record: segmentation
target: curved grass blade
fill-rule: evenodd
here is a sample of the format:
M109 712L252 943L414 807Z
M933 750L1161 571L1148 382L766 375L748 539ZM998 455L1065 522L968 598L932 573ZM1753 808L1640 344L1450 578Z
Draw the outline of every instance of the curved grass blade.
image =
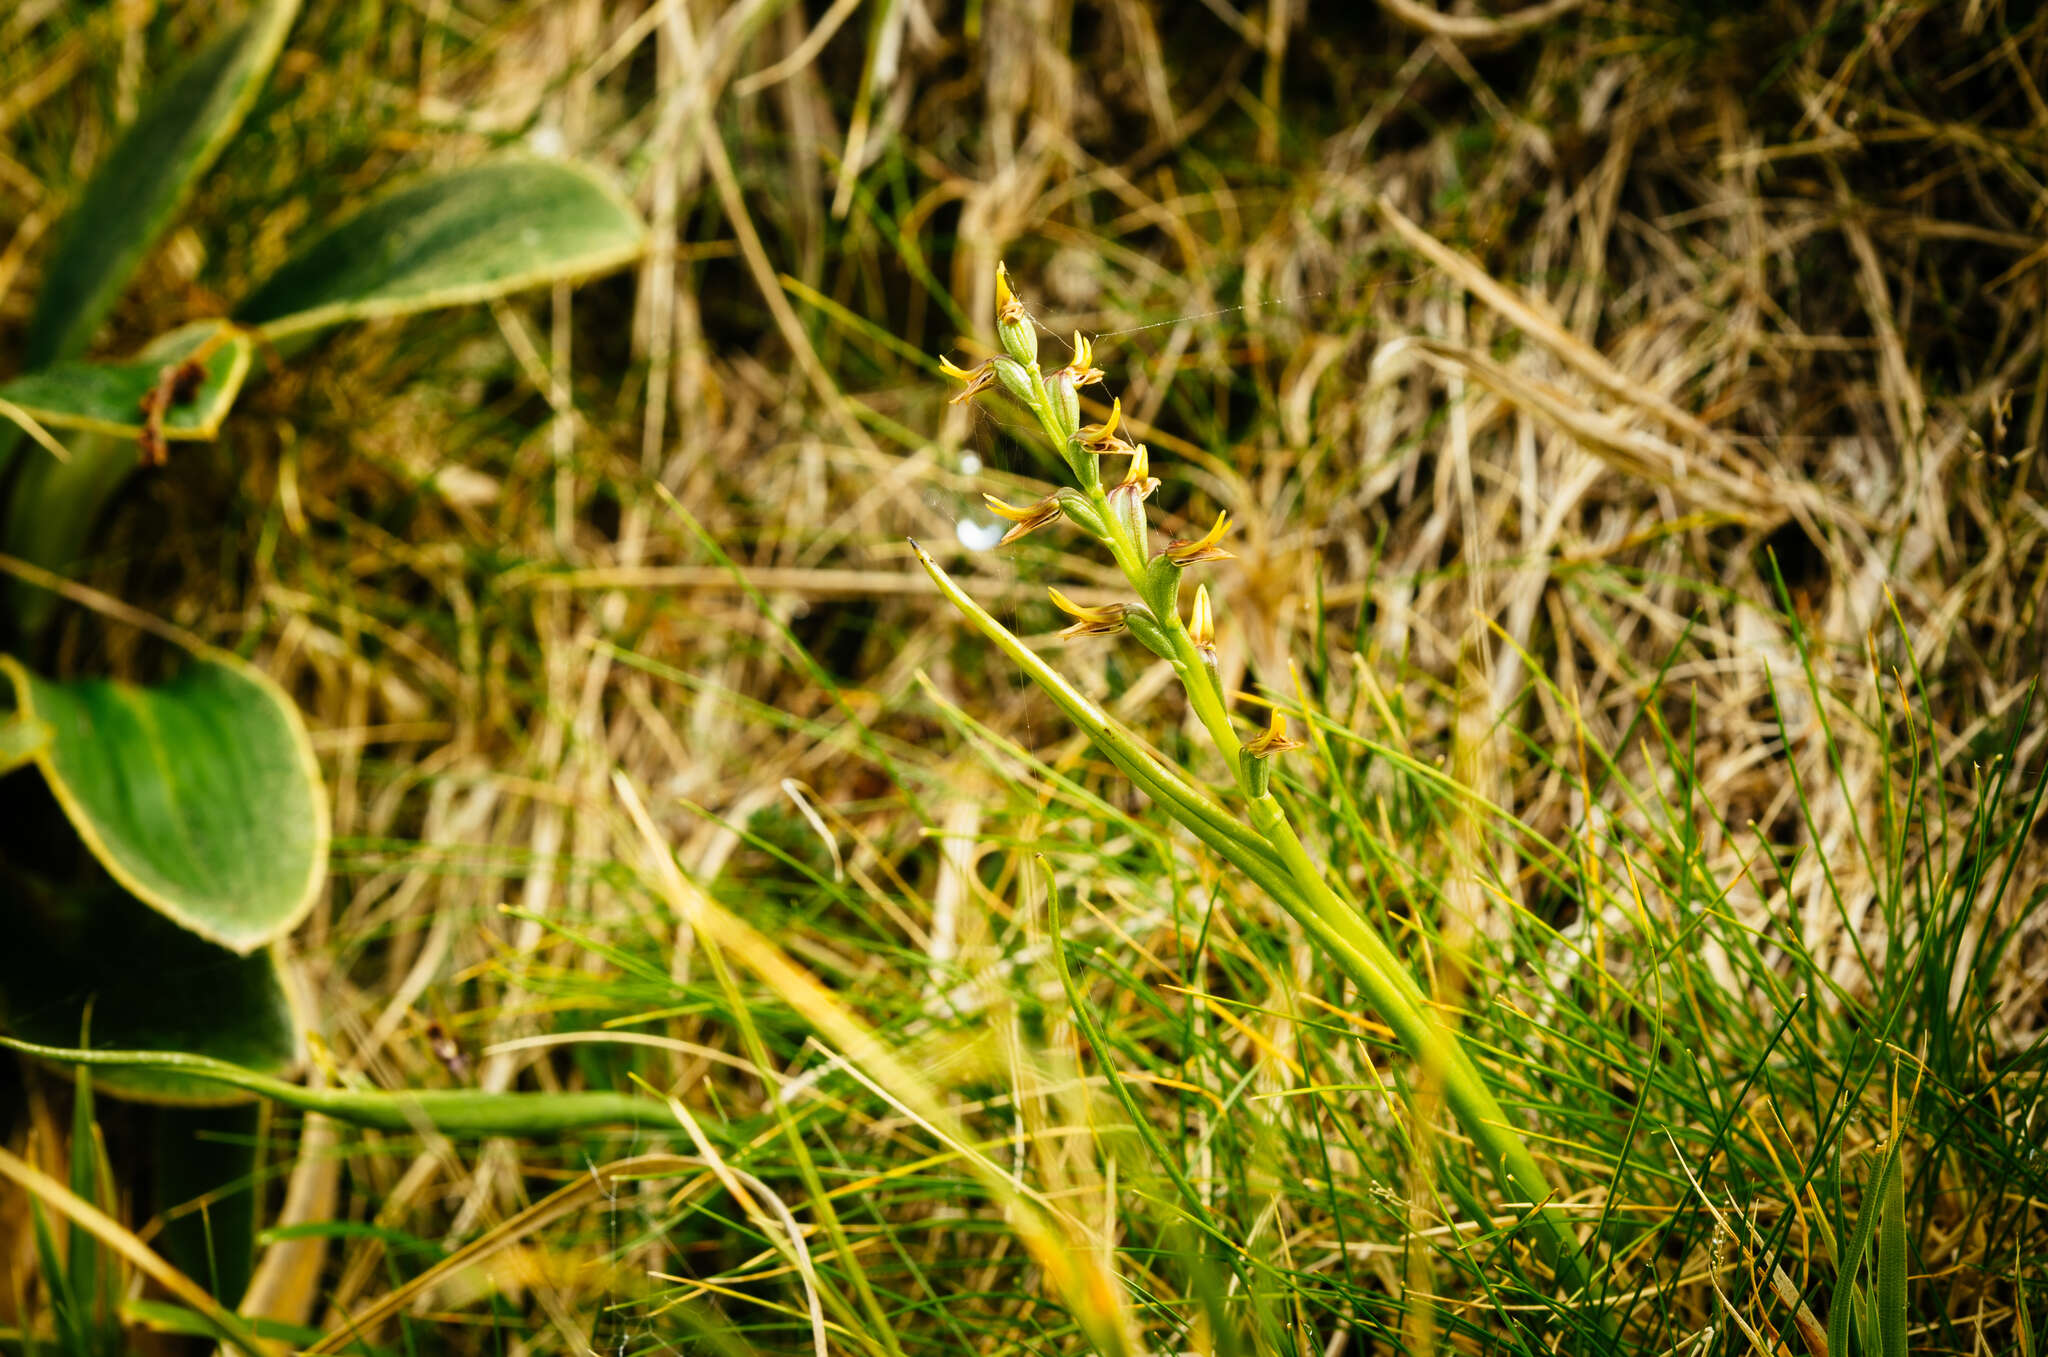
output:
M370 203L299 251L240 305L235 319L274 339L351 320L387 317L490 299L541 285L607 272L633 260L646 249L647 229L629 204L589 170L559 162L513 156L419 179Z
M0 1035L0 1045L57 1063L168 1071L238 1089L301 1111L317 1113L357 1127L399 1133L433 1130L445 1135L480 1137L541 1137L603 1127L632 1127L681 1133L665 1106L655 1099L615 1092L495 1093L472 1089L442 1089L399 1092L305 1088L225 1061L187 1052L88 1050L48 1046Z
M329 831L325 792L308 735L290 699L260 671L223 651L197 654L174 679L153 688L100 679L56 682L34 675L13 658L0 656L0 672L12 682L16 705L25 717L47 723L54 735L33 757L76 832L112 877L129 893L200 937L245 956L292 928L311 907L325 872Z

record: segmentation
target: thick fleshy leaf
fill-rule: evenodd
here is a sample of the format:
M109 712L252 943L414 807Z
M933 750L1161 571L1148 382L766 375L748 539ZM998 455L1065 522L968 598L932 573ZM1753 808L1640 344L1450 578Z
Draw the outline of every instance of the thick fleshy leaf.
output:
M155 340L138 358L121 362L63 360L0 385L0 398L14 403L45 427L78 429L133 438L143 434L147 420L145 403L165 393L178 397L165 402L157 429L166 440L208 439L216 435L249 370L253 352L252 337L223 321L210 319L189 325ZM188 359L199 363L188 385L179 384L173 375ZM165 391L168 379L176 390Z
M493 298L544 284L605 272L635 259L646 247L647 229L631 207L591 171L566 163L507 156L465 169L429 175L376 200L300 250L240 305L235 319L274 338L354 319L392 316Z
M62 238L48 264L26 344L26 367L33 369L82 353L145 254L245 117L281 49L298 7L298 0L263 0L240 22L213 41L155 90L145 107L100 164L67 221Z
M33 757L83 843L125 890L192 932L244 956L289 930L310 909L324 874L329 832L325 794L306 732L291 701L259 671L222 652L195 657L170 681L152 688L101 679L55 682L35 676L10 657L0 657L0 670L13 682L18 710L49 725L53 736Z
M95 870L89 883L58 886L17 871L0 878L8 898L6 947L0 947L0 1012L9 1031L23 1040L76 1045L90 1007L89 1031L94 1048L200 1051L275 1075L288 1074L302 1057L302 1037L271 951L243 957L199 938L146 907ZM173 1070L125 1065L94 1072L94 1083L101 1092L143 1101L209 1105L245 1101L247 1093Z

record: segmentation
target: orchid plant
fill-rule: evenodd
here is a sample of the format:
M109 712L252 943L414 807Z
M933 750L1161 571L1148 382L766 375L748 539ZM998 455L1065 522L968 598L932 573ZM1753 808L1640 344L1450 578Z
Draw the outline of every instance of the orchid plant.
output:
M1555 1199L1556 1190L1458 1037L1380 932L1304 843L1271 776L1278 756L1306 748L1276 703L1260 733L1241 738L1216 661L1216 615L1206 586L1198 584L1182 619L1183 576L1192 568L1233 558L1223 543L1231 522L1226 510L1200 538L1170 541L1155 553L1146 503L1158 486L1145 444L1131 441L1118 398L1101 424L1081 424L1079 390L1105 381L1087 337L1075 334L1071 361L1048 372L1039 367L1038 328L998 264L996 322L1002 351L970 370L941 359L942 371L963 384L956 403L999 390L1027 408L1073 477L1073 484L1024 507L986 496L990 510L1012 524L1004 543L1064 519L1107 549L1135 594L1131 601L1083 606L1053 587L1050 600L1073 621L1059 633L1066 638L1128 634L1171 666L1196 717L1231 771L1231 785L1218 789L1189 769L1166 763L971 598L922 547L912 544L924 569L971 625L1010 657L1090 736L1103 755L1185 828L1254 881L1301 926L1320 951L1349 979L1432 1080L1482 1156L1526 1199L1542 1250L1568 1289L1576 1289L1586 1277L1580 1243ZM1124 473L1112 483L1104 477L1107 459L1117 459Z

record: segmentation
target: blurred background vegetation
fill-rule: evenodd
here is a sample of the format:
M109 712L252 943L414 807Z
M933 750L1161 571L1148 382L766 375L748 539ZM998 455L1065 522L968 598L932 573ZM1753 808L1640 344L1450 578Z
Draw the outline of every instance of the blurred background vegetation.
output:
M1805 1352L1883 1155L1902 1147L1913 1350L2038 1352L2044 1248L2044 846L2038 811L2048 520L2038 449L2048 417L2048 15L1997 0L1494 5L944 0L309 0L257 106L94 348L126 355L177 322L224 314L302 233L405 175L511 148L598 166L655 228L637 265L573 287L336 332L247 392L216 442L182 444L120 497L84 583L258 663L300 704L333 798L330 888L286 951L315 1039L307 1077L337 1087L658 1090L698 1129L471 1139L365 1131L280 1111L258 1124L253 1173L202 1196L135 1174L114 1205L149 1240L210 1212L256 1212L278 1334L381 1352L801 1351L814 1343L813 1293L835 1351L1068 1352L1095 1343L931 1119L860 1071L784 985L707 959L614 786L624 775L697 891L758 927L888 1042L1018 1190L1054 1209L1137 1347L1152 1351ZM1372 1022L1273 907L1167 826L931 592L905 541L917 537L1020 633L1056 627L1043 585L1108 599L1108 564L1050 532L998 552L979 492L1036 500L1056 465L1001 413L950 406L934 358L986 354L999 259L1050 338L1085 333L1156 459L1164 527L1189 538L1228 507L1240 560L1211 568L1226 683L1299 710L1289 660L1331 734L1290 776L1319 840L1500 1074L1604 1260L1597 1296L1560 1302L1477 1163ZM222 20L198 0L17 0L0 20L0 372L13 373L54 224L150 85ZM1085 688L1199 769L1203 756L1147 654L1086 641L1049 652ZM71 1093L49 1068L9 1057L0 1070L10 1146L62 1175ZM0 1191L0 1339L32 1347L39 1281L26 1193ZM138 635L66 605L60 663L128 673ZM99 1103L116 1171L173 1116ZM720 1161L756 1184L693 1166L642 1182L599 1170L657 1147ZM1053 964L1041 859L1057 881L1083 1030ZM796 1251L764 1201L839 1228Z

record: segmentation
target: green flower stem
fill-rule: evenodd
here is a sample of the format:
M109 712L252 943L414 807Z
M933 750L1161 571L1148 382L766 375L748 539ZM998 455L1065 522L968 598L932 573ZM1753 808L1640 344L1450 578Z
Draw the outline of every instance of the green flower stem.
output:
M1250 812L1255 827L1284 860L1301 897L1291 905L1284 897L1276 897L1362 990L1412 1057L1440 1082L1450 1108L1490 1164L1508 1178L1533 1203L1546 1240L1548 1260L1568 1284L1576 1289L1586 1281L1579 1245L1564 1214L1552 1203L1556 1190L1493 1095L1455 1033L1433 1011L1421 987L1379 934L1327 884L1278 802L1270 793L1251 800Z
M975 629L1013 659L1120 770L1192 832L1261 881L1283 883L1288 880L1286 867L1272 846L1240 822L1210 796L1155 760L1136 737L1085 697L1016 636L972 599L916 542L911 543L917 557L944 596L966 617Z

